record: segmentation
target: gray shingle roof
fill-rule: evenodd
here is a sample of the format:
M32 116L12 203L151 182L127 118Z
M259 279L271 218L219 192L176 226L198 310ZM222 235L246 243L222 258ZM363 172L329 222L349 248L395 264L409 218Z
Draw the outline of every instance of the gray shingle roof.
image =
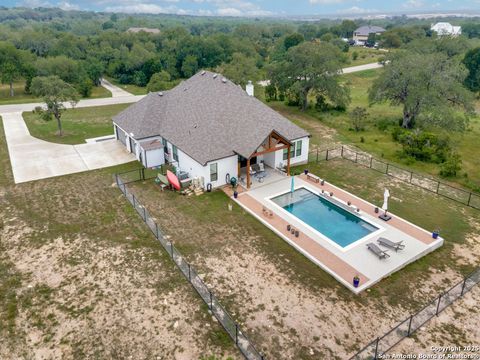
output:
M254 97L250 97L242 88L219 75L214 78L214 72L200 72L173 89L162 93L151 93L138 102L132 105L114 117L113 121L136 139L158 136L165 138L195 160L202 164L237 154L249 158L273 130L290 141L310 135L305 131L291 122Z
M363 36L367 36L371 33L381 33L387 31L383 28L378 26L362 26L357 29L356 29L354 33L357 35Z

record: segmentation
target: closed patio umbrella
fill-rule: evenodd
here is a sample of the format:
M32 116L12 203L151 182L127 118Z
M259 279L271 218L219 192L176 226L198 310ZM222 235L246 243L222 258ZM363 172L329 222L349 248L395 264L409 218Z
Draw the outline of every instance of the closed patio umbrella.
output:
M388 189L385 189L384 194L384 202L382 206L383 211L384 209L384 214L380 215L379 218L381 218L383 220L387 221L391 219L391 216L387 215L388 207L388 202L390 195L390 193Z
M294 176L291 176L291 193L295 192L294 191Z

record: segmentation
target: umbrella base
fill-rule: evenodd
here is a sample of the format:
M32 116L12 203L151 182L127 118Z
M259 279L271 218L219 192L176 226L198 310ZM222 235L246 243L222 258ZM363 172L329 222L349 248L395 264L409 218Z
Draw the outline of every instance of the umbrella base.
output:
M389 221L392 217L391 216L386 214L381 214L383 215L377 216L381 219L385 221Z

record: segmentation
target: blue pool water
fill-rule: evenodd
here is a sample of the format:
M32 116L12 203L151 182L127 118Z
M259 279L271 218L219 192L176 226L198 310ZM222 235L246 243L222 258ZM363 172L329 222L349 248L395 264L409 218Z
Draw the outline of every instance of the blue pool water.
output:
M366 222L354 214L315 194L304 188L300 188L291 193L290 192L271 199L274 202L293 215L342 247L345 247L373 232L379 229Z

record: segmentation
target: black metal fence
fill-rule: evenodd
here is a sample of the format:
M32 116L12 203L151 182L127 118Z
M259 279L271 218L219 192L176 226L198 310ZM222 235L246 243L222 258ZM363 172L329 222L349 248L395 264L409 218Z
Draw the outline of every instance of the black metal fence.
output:
M346 159L395 178L412 185L417 186L423 189L455 201L478 210L480 210L480 194L464 190L447 184L430 177L413 172L375 158L370 155L357 151L343 145L340 147L321 151L317 150L309 153L309 161L317 163L322 160L331 160L337 158Z
M416 313L410 316L392 329L382 336L377 338L356 354L349 360L364 360L377 359L382 356L402 340L412 334L427 322L446 308L456 300L461 297L480 282L480 268L479 268L461 281L434 299Z
M186 260L170 241L168 241L148 211L139 201L132 192L129 191L126 185L133 182L144 180L153 179L156 175L157 170L140 169L115 175L116 184L137 212L180 270L185 277L195 289L215 317L230 336L246 359L253 360L263 360L264 356L259 352L227 311L223 307L217 298L205 284L191 265Z

